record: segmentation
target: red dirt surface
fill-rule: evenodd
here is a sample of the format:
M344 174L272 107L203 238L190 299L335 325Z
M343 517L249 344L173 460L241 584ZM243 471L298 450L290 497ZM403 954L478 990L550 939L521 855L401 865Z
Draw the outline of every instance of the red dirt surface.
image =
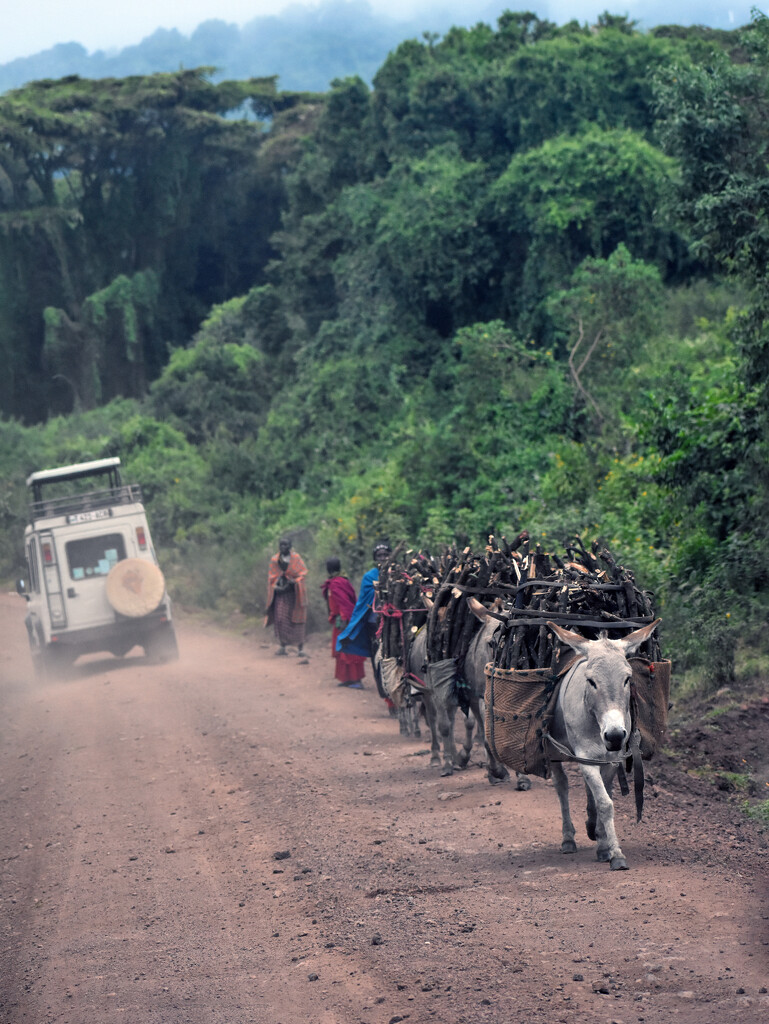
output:
M0 754L1 856L0 1024L389 1024L439 1021L448 1024L671 1024L752 1024L769 1019L769 912L766 833L742 813L734 795L684 771L672 757L652 762L644 822L635 825L632 798L617 798L618 835L632 870L611 873L582 832L576 856L560 855L560 818L552 783L536 779L530 792L489 785L478 763L445 780L427 766L427 741L402 738L368 678L364 691L336 688L325 635L309 638L309 663L274 656L272 639L260 630L234 635L189 617L179 624L180 662L151 667L140 654L78 662L70 679L35 682L26 645L23 600L0 595ZM575 789L574 822L583 819L583 794Z

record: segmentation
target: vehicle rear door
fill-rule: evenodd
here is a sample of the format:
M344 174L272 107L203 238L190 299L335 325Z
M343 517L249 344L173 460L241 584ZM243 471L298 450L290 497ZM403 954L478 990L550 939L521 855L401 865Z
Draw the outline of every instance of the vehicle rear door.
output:
M106 589L106 578L113 565L132 554L130 546L130 531L127 524L112 520L105 523L104 527L95 530L92 524L67 528L57 538L57 546L61 563L63 592L69 629L81 629L100 626L115 621L115 612L108 603Z

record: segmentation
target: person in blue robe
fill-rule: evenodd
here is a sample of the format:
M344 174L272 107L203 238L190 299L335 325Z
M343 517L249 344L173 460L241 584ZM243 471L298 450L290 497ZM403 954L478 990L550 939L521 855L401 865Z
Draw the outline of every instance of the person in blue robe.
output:
M339 635L337 641L337 650L372 658L372 665L375 649L375 639L378 627L379 617L373 608L375 596L375 586L379 578L379 566L389 558L392 551L388 542L380 542L374 547L373 557L376 564L363 576L356 603L347 626Z

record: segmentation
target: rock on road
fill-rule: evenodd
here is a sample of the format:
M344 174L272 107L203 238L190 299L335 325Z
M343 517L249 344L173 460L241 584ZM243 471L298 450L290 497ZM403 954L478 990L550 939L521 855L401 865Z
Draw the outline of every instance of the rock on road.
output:
M179 624L180 662L151 667L140 654L79 662L69 679L44 683L33 679L23 624L24 604L14 593L0 595L0 768L1 842L0 1024L391 1024L395 1022L625 1024L751 1024L769 1019L769 919L765 836L733 806L688 783L672 763L653 764L645 820L636 826L631 799L617 799L618 833L632 870L614 873L598 862L583 832L576 856L561 856L558 806L551 783L536 779L530 793L488 784L478 763L446 780L427 766L427 742L401 738L368 679L363 692L336 688L325 635L310 638L310 663L274 658L269 636L232 634L190 617ZM575 823L584 817L583 795L575 793Z

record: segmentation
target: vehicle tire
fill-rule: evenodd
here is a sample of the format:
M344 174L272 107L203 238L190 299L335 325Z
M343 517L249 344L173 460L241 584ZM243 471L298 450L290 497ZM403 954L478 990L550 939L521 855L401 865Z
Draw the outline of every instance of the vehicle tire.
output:
M117 562L108 573L106 580L106 593L107 599L112 608L121 615L133 619L142 617L156 610L162 601L165 591L165 581L161 570L151 561L135 558L128 558Z
M175 631L172 624L151 634L143 645L147 659L154 664L160 664L178 660L179 654Z
M43 655L39 648L31 648L31 656L33 668L34 678L36 682L45 682L47 678L45 665Z
M29 645L35 680L39 682L45 682L62 677L74 659L70 656L65 656L65 652L58 649L52 649L46 645L42 629L38 623L36 628L27 624Z
M71 672L76 655L69 651L62 649L44 648L40 649L38 653L32 655L36 678L42 681L54 681L67 678Z
M123 658L134 645L133 643L129 644L115 645L109 649L111 654L118 658Z

